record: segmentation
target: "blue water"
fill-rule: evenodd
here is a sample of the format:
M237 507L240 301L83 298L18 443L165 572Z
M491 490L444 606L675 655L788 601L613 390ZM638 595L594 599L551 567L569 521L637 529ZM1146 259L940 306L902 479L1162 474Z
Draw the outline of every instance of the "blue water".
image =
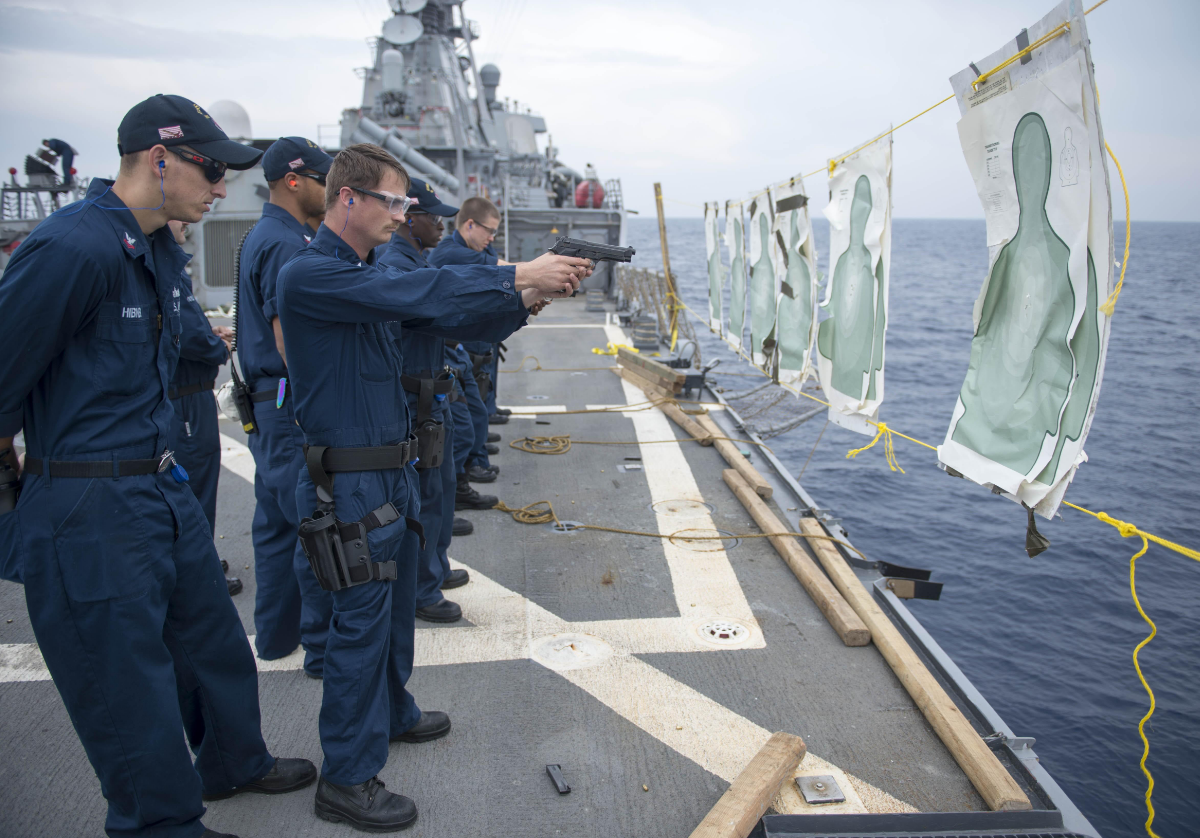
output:
M803 477L805 489L842 519L853 540L869 557L932 569L946 587L939 602L913 601L910 607L1019 736L1034 736L1041 761L1096 827L1106 836L1143 834L1145 780L1138 766L1142 750L1136 727L1149 704L1132 665L1131 652L1149 632L1130 599L1128 562L1141 540L1123 540L1115 529L1064 506L1063 518L1038 524L1053 546L1034 560L1024 554L1025 514L1020 507L937 469L934 452L897 439L897 456L907 474L889 472L880 445L851 461L844 454L865 439L830 424ZM1135 222L1126 281L1113 322L1102 395L1086 448L1090 461L1082 466L1066 498L1187 546L1200 547L1200 486L1195 418L1200 414L1200 307L1196 265L1200 263L1200 224ZM894 223L889 324L886 349L886 396L880 418L896 429L936 445L943 439L967 365L972 328L971 311L987 267L984 222L980 220L898 220ZM1196 773L1200 767L1200 607L1200 563L1155 546L1137 564L1137 594L1160 634L1139 656L1158 708L1146 731L1152 745L1148 765L1154 776L1155 831L1164 837L1197 834L1200 823ZM688 306L707 313L703 222L697 218L667 221L671 261ZM794 475L801 469L824 422L816 419L770 443ZM630 224L629 243L638 248L634 266L662 269L657 227L652 219L636 219ZM704 360L723 358L722 369L747 369L720 341L699 327ZM814 220L822 273L828 273L828 223ZM745 389L751 379L727 377L727 389Z

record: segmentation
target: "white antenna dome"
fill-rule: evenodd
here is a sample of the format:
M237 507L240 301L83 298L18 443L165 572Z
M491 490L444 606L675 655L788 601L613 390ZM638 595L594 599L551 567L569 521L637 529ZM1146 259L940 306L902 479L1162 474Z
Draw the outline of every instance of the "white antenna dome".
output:
M239 104L231 100L221 100L214 103L207 109L209 114L225 132L230 139L241 141L250 141L253 137L249 113Z

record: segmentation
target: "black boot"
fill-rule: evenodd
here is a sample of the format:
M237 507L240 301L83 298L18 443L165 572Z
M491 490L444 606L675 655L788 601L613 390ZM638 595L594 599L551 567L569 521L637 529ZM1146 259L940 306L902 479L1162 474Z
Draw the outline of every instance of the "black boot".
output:
M500 451L499 446L491 443L486 443L485 448L486 452L490 455L497 455Z
M451 571L441 586L442 590L452 589L466 585L469 581L469 572L464 569L456 569Z
M507 416L511 415L512 413L511 409L501 407L497 407L496 413L500 415Z
M242 591L244 586L240 579L236 577L227 577L226 578L228 592L230 596L234 596Z
M441 738L449 733L451 728L451 722L448 714L442 711L422 711L417 723L403 733L391 738L390 741L398 742L421 743Z
M497 478L499 471L498 466L485 467L475 464L467 467L466 472L469 482L486 483L494 482Z
M399 831L409 827L417 820L417 806L410 798L387 791L383 783L376 777L354 786L344 786L332 783L321 777L314 803L315 814L321 819L337 823L346 823L359 830L373 832L386 832Z
M438 602L426 607L415 608L416 617L429 622L444 623L458 622L462 617L462 611L459 605L443 598Z
M495 432L488 432L486 442L489 443L496 443L500 442L502 438L500 434Z
M464 518L455 517L453 520L452 532L452 536L457 537L469 535L473 533L474 527L472 522Z
M267 794L282 794L303 788L311 784L317 778L317 772L313 763L306 759L288 758L277 758L271 770L262 778L223 792L202 795L202 799L206 801L225 799L246 792L253 792Z
M488 415L488 425L498 425L507 424L510 420L509 415L499 413Z
M458 473L457 478L457 483L455 501L455 511L467 509L491 509L500 501L496 496L488 495L482 495L471 486L465 473Z

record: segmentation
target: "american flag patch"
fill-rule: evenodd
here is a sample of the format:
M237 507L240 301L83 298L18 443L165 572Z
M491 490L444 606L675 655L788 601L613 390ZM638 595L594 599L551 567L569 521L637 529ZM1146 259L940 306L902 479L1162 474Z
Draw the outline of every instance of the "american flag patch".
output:
M304 162L302 158L298 158L288 163L290 169L294 170L300 168L304 166Z
M180 126L176 125L177 126L171 126L159 128L158 131L160 139L176 139L183 138L183 133Z

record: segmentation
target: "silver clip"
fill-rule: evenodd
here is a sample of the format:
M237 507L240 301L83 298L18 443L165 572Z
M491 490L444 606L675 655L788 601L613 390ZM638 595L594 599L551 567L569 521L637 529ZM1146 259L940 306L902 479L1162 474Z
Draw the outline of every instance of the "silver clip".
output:
M175 462L173 452L169 449L165 449L160 459L157 471L161 473L167 470L176 463Z

